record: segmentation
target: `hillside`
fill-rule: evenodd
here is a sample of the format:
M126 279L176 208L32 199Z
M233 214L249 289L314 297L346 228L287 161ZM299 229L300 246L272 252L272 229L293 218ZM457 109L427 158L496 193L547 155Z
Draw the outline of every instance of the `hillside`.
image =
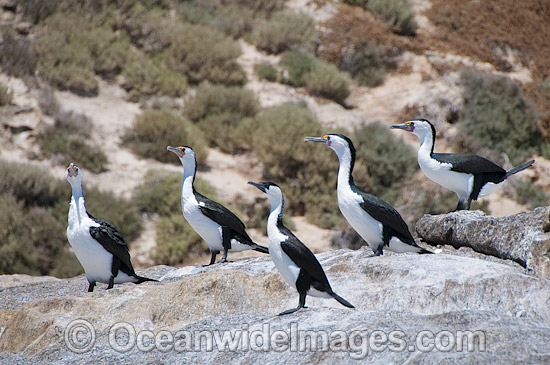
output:
M0 81L2 128L0 138L2 164L17 162L46 175L56 192L51 203L41 204L41 191L32 199L8 185L2 188L23 205L23 217L42 223L55 220L62 233L70 191L63 178L67 163L76 162L85 170L85 183L98 195L93 214L113 220L131 241L131 250L138 267L160 264L179 265L206 261L203 242L189 238L177 207L177 176L163 187L163 193L175 196L168 205L149 193L160 175L182 173L176 159L165 152L165 146L188 144L199 150L199 175L207 191L239 211L260 244L265 242L265 197L245 183L250 180L272 180L282 184L297 233L316 253L347 244L336 238L351 233L336 208L334 185L337 164L331 152L317 150L300 142L305 135L338 131L350 135L359 145L355 179L359 186L395 205L412 228L424 213L441 213L453 210L457 197L425 179L415 161L417 141L413 136L386 131L386 127L413 117L426 117L436 124L438 151L467 151L481 154L503 165L510 163L499 154L506 152L513 166L533 156L537 163L475 206L500 217L547 204L548 178L548 112L547 40L541 36L547 27L548 8L534 0L513 11L519 20L529 16L534 20L517 26L514 18L500 15L513 7L513 2L499 3L499 10L470 2L451 6L440 0L396 2L395 18L387 17L387 9L361 8L361 1L345 3L330 1L257 2L241 0L232 5L224 1L204 2L132 1L125 3L94 1L83 4L70 0L22 2L3 0ZM73 263L61 271L54 259L39 266L36 258L25 258L30 267L16 269L6 261L1 271L69 276L80 272L69 251L61 256ZM67 250L63 234L55 234L50 244L58 253ZM123 212L103 203L114 197L125 203ZM512 38L503 36L503 30L519 27ZM3 248L12 257L22 257L16 248ZM36 176L31 174L24 181L34 187ZM465 21L462 14L470 12L479 14ZM26 184L15 178L8 180L15 184ZM483 130L471 129L483 122ZM283 123L284 114L293 117Z

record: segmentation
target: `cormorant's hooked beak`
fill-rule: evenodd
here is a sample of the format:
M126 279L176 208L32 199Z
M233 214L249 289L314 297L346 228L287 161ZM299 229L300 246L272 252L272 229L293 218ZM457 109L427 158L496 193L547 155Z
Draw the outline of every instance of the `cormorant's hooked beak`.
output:
M265 193L266 191L266 190L265 186L261 183L257 183L250 181L247 183L256 187L260 190Z
M73 163L70 163L70 164L67 169L69 178L70 177L74 177L78 176L79 171L79 167Z
M415 127L414 126L410 121L406 122L401 124L395 125L390 126L390 129L401 129L409 132L413 132Z
M182 158L185 154L185 149L182 147L177 147L167 146L167 151L170 151L174 153L180 158Z
M315 142L327 143L327 139L326 138L318 137L306 137L305 136L304 141Z

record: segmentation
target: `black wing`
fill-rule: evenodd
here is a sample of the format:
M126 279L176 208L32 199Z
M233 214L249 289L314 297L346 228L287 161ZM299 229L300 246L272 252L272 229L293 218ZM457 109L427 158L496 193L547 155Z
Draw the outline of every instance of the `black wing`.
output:
M130 256L128 247L123 236L114 225L107 221L102 219L97 219L89 214L88 215L91 219L101 225L98 227L90 227L89 231L92 237L96 240L109 252L118 258L130 271L133 276L135 273L130 260Z
M480 156L471 154L463 154L441 153L433 153L432 157L440 162L453 164L452 165L451 171L467 173L499 173L506 174L505 170L492 162Z
M209 199L198 193L194 194L199 204L199 208L203 214L222 226L225 226L252 242L252 240L245 231L246 228L243 222L233 213L222 205L214 201Z
M287 240L281 243L282 250L290 257L293 262L308 273L311 277L320 282L325 283L330 287L327 277L319 262L312 252L289 230L285 227L280 227L281 233L287 236Z
M355 187L353 187L354 192L358 194L363 198L363 202L360 204L361 208L378 221L387 226L405 238L414 241L412 236L406 223L398 212L390 205L381 199L366 193Z

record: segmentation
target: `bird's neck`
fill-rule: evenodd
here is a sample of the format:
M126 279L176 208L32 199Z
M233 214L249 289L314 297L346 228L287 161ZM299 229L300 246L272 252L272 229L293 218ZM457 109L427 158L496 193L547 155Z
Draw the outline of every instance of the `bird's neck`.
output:
M186 201L190 199L194 198L194 185L193 187L196 171L196 164L194 163L187 162L183 164L184 169L182 185L182 201Z
M271 210L268 219L267 226L268 236L272 235L278 229L283 226L283 218L284 200L282 197L278 198L271 198L270 196Z
M420 147L418 153L419 156L425 156L430 157L433 153L435 141L433 134L428 132L420 136L419 137L420 143Z
M73 186L72 187L72 194L69 212L68 221L69 226L80 225L83 220L89 216L86 211L85 202L83 195L82 186L80 185Z
M352 174L353 170L355 157L349 149L345 149L342 153L337 154L339 161L339 166L337 182L337 190L344 189L350 189L353 184L354 186Z

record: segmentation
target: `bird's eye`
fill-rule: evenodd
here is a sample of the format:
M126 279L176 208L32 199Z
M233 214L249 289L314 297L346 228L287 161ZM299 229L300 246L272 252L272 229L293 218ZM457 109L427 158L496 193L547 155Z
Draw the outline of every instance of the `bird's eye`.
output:
M79 168L79 167L75 165L74 168L77 172Z
M324 138L324 139L329 140L330 140L330 136L329 135L325 135Z
M182 151L184 150L184 147L179 147L179 150Z

